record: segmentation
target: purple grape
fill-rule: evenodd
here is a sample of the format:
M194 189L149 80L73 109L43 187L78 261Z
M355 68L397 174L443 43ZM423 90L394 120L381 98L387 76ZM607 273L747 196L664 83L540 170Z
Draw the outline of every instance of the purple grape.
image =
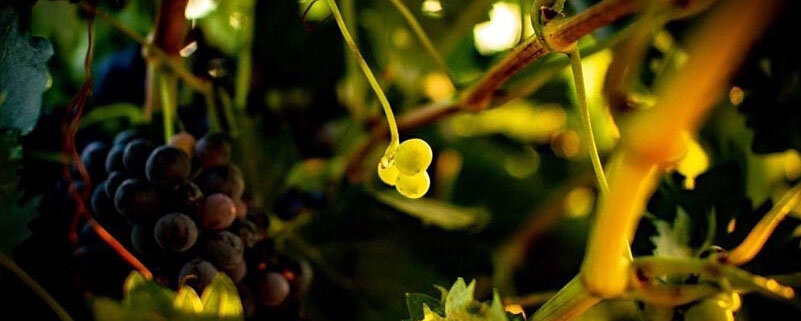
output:
M259 276L256 281L256 287L255 291L258 302L263 305L272 307L277 306L284 302L290 293L290 283L281 274L274 272L269 272Z
M258 227L251 221L246 218L241 218L236 220L235 220L229 230L241 238L246 249L253 247L260 237Z
M116 135L113 141L113 145L120 145L124 147L126 145L130 142L134 140L139 138L143 138L142 134L139 130L135 129L129 129L121 132Z
M95 141L86 146L81 153L81 158L90 177L94 181L102 180L106 176L105 161L110 148L104 143L99 141Z
M228 228L233 223L236 218L236 207L234 201L226 195L217 193L211 195L206 198L199 220L203 229L214 230L218 230Z
M106 158L105 163L105 168L108 173L111 173L115 171L125 171L125 167L123 163L123 157L125 148L124 145L114 145L109 151Z
M155 242L153 234L153 229L147 224L134 224L131 230L131 242L135 250L141 254L148 256L153 256L157 251L157 245Z
M154 149L154 145L148 141L140 138L141 139L136 139L128 143L125 148L122 160L125 167L128 171L138 176L144 174L146 163L148 158Z
M239 283L246 276L247 272L247 266L246 261L242 260L232 266L226 266L222 268L223 272L227 274L231 278L234 283Z
M157 222L154 228L154 235L156 242L161 248L169 251L178 253L186 251L194 245L198 236L198 230L193 220L184 214L176 213L171 213L160 218Z
M195 146L195 155L199 159L201 167L205 168L225 165L229 164L231 157L231 145L228 138L223 134L216 133L207 135L200 139Z
M218 272L218 271L210 262L199 259L195 259L187 263L181 268L178 278L179 284L185 284L193 288L198 293L202 293L203 289L211 282Z
M234 266L243 260L244 247L241 239L237 236L227 231L219 231L221 232L211 233L206 239L201 250L203 254L211 263L220 268Z
M133 177L121 171L114 171L116 172L111 172L105 182L105 190L110 199L114 200L113 199L117 190L122 183L126 180Z
M197 216L202 208L204 201L204 195L198 186L190 181L188 181L179 185L171 191L168 194L165 201L166 202L165 206L167 210L180 212L192 216Z
M148 180L154 185L164 187L171 187L185 181L189 176L191 170L191 166L189 158L184 152L174 147L168 146L160 146L151 153L146 162L145 172Z
M196 181L198 185L205 194L221 193L227 195L234 200L240 200L244 192L244 182L241 171L235 165L225 165L205 169L205 170L201 172Z
M159 202L157 193L147 182L137 179L126 179L119 187L115 193L114 201L117 211L127 218L130 222L152 222L159 216Z

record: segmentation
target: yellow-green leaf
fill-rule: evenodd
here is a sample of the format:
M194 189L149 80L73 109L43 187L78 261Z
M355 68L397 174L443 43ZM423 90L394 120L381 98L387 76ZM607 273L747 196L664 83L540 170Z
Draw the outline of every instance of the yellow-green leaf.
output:
M175 297L173 301L173 305L176 310L183 313L199 313L203 312L203 304L200 298L194 290L194 289L184 284L177 292Z
M218 273L212 281L203 292L201 299L203 306L203 313L210 314L227 319L236 320L243 320L243 307L240 300L237 289L233 282L228 276L223 273Z
M410 199L400 196L397 192L391 191L375 192L374 194L377 200L400 211L420 219L427 224L432 224L450 230L482 227L489 218L489 214L485 209L479 208L457 206L449 203L433 199L422 198L418 199Z

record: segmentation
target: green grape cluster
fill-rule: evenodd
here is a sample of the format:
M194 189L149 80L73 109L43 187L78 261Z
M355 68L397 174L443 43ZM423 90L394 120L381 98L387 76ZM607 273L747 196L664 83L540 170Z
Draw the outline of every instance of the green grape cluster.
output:
M741 303L739 294L735 293L724 293L705 299L692 306L684 313L684 321L734 321L734 312L740 308Z
M391 186L395 186L397 191L401 194L409 198L420 198L427 192L430 186L430 178L426 170L432 162L433 154L431 147L424 140L415 138L404 141L396 147L389 150L379 163L377 169L379 177L382 181Z

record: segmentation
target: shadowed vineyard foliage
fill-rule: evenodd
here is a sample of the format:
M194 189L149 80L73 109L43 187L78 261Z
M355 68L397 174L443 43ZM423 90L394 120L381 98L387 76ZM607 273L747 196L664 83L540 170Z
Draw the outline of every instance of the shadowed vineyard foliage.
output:
M0 320L316 320L504 321L543 320L798 320L801 316L801 48L794 42L801 27L799 1L669 0L0 0Z

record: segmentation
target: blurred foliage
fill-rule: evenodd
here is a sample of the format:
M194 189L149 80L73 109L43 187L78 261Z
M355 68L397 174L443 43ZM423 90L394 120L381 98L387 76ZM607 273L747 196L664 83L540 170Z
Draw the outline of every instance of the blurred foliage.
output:
M581 184L591 169L577 133L580 127L572 82L563 57L552 55L534 63L510 81L498 95L515 94L507 104L478 114L460 113L432 125L404 132L403 137L423 137L435 150L431 192L423 201L401 201L370 176L362 186L349 183L343 176L346 159L384 116L347 53L323 2L317 1L303 21L302 14L311 1L223 0L210 13L193 21L187 44L195 40L197 49L185 58L190 70L234 97L239 55L246 49L253 55L246 108L222 118L227 129L236 128L234 157L243 170L248 193L270 216L274 199L291 187L324 193L329 203L293 229L279 245L282 251L309 258L318 275L304 301L304 310L312 320L397 320L408 313L413 320L424 320L427 305L431 318L447 319L447 301L411 293L404 308L403 294L451 282L458 277L478 280L468 288L454 285L448 294L488 308L493 306L473 300L491 298L494 285L503 297L555 290L572 278L579 269L597 192ZM634 241L634 255L674 253L695 255L706 243L728 248L738 244L778 197L801 177L800 55L793 40L798 29L799 2L788 0L785 10L744 62L730 93L716 105L686 156L660 180ZM515 41L531 32L528 27L520 29L519 1L404 0L448 64L456 84L450 85L389 1L341 0L343 10L366 57L398 113L454 97L508 52L509 43L488 52L478 50L486 32L475 28L479 24ZM60 177L61 135L58 129L64 106L81 85L87 37L85 15L68 1L39 1L30 15L30 31L51 41L55 54L47 65L50 76L36 130L21 138L4 128L0 148L1 197L16 203L0 209L3 214L26 219L35 213L36 196L48 191ZM95 89L78 133L78 148L98 139L107 141L123 128L138 127L148 133L161 133L159 112L150 124L143 123L138 107L143 103L145 64L137 44L99 19L95 24ZM581 47L594 49L584 56L590 109L602 157L614 149L619 135L615 124L626 121L627 113L610 110L600 90L615 52L607 49L623 24L606 27L581 42ZM701 17L669 23L659 36L649 45L636 82L641 89L653 85L673 64L681 64L682 41ZM757 274L780 274L801 271L800 236L792 233L801 220L790 217L783 222L762 253L745 268ZM556 204L556 217L526 243L528 250L513 269L512 288L493 284L493 256L508 242L525 232L527 222L545 215L550 204ZM146 36L152 27L157 1L129 1L118 7L101 0L100 6L133 31ZM178 110L180 126L198 137L210 130L204 98L181 85ZM738 319L759 321L770 309L794 316L801 314L794 306L749 295ZM612 302L590 309L585 318L631 320L639 308L629 303ZM12 222L0 220L3 252L15 245L20 227L27 219ZM35 86L26 86L27 115L39 114L38 94L46 86L41 69ZM127 320L127 304L96 297L94 309ZM43 45L12 55L41 63L49 56ZM15 29L3 29L0 42L37 39ZM365 155L366 173L373 173L384 143ZM153 304L171 310L173 300L152 287ZM0 91L13 74L0 54ZM0 120L15 119L3 106L14 97L0 92ZM568 0L570 12L579 11L597 1ZM60 284L39 271L46 289L59 288ZM519 86L538 83L537 90L518 92ZM247 47L245 29L252 33L252 49ZM252 19L253 28L242 28L245 19ZM75 293L55 291L58 299ZM36 117L17 128L30 128ZM44 207L58 201L44 198Z
M191 287L184 285L175 292L163 286L152 280L147 280L137 272L132 272L125 281L124 290L124 297L121 303L111 299L100 297L91 299L95 317L99 320L120 321L192 320L221 320L230 321L243 320L243 310L236 287L229 277L223 273L217 273L215 277L205 289L200 297Z

